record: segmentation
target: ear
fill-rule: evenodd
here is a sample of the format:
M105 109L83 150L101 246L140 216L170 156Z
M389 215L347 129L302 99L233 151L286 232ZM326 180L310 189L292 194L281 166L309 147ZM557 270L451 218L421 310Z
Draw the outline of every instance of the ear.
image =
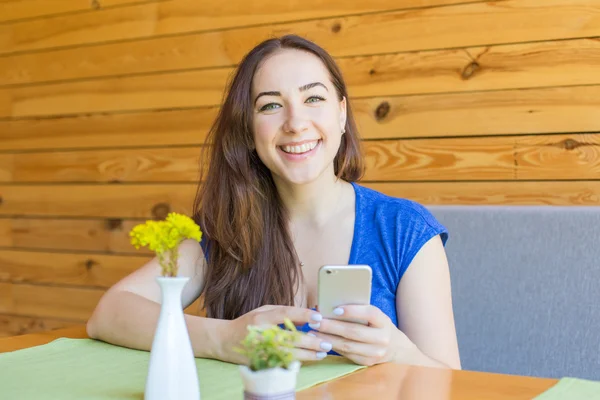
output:
M344 96L340 102L340 130L345 134L345 130L347 118L347 101L345 97Z

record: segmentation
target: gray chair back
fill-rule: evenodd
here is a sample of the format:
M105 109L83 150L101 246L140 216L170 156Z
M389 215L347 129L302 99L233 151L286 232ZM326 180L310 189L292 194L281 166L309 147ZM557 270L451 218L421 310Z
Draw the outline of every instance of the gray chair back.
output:
M463 369L557 378L568 376L600 380L600 207L514 206L427 206L429 210L448 228L450 234L446 249L450 265L456 325Z

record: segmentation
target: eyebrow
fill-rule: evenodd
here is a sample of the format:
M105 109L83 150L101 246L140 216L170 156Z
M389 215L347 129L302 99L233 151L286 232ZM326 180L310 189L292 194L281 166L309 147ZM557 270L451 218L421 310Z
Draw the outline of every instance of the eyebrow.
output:
M310 89L317 86L322 86L326 90L328 91L327 87L322 83L320 82L313 82L299 87L300 92L302 92ZM262 92L258 94L254 102L255 105L257 101L261 96L281 96L281 93L278 91L265 91L267 92Z

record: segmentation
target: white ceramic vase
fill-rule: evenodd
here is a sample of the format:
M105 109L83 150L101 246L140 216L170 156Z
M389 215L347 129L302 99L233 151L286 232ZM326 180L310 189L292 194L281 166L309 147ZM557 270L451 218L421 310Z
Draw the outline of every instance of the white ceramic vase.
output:
M244 386L244 400L294 400L297 378L298 373L301 365L299 361L295 361L290 364L289 369L275 368L257 371L253 371L245 365L240 366L240 371Z
M161 277L155 278L161 289L162 298L160 315L155 332L151 350L149 366L144 395L144 400L200 400L200 394L199 383L194 355L184 317L182 306L182 291L189 278L185 277Z

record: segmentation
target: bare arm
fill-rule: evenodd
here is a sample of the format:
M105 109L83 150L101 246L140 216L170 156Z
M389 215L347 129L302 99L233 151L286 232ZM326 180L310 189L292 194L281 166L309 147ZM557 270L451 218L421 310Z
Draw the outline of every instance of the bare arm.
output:
M155 277L160 276L160 266L156 257L114 285L103 295L87 324L87 332L90 337L121 346L143 350L150 350L160 311L161 293ZM202 292L204 285L204 275L205 261L202 249L198 243L192 240L184 240L179 247L178 276L191 277L185 287L182 296L183 308L189 306ZM197 357L219 358L217 333L227 321L185 315L194 352Z
M154 278L160 275L160 265L155 258L110 288L101 299L87 325L88 336L120 346L150 351L160 311L161 291ZM301 325L312 321L316 313L311 310L293 307L275 306L264 306L250 312L232 321L184 315L195 356L205 358L212 358L229 362L242 363L247 361L234 350L246 334L248 325L281 324L286 317ZM178 276L186 276L191 278L184 288L182 296L182 307L186 308L202 293L204 286L204 272L206 265L202 249L198 243L192 240L186 240L180 245L178 265L179 269ZM320 339L303 336L301 342L297 344L296 355L302 360L316 360L322 350Z
M399 327L402 331L413 343L416 347L415 358L420 364L434 366L444 366L456 369L461 369L461 367L452 304L450 275L448 263L444 247L438 235L426 243L417 254L402 278L397 290L396 300Z

